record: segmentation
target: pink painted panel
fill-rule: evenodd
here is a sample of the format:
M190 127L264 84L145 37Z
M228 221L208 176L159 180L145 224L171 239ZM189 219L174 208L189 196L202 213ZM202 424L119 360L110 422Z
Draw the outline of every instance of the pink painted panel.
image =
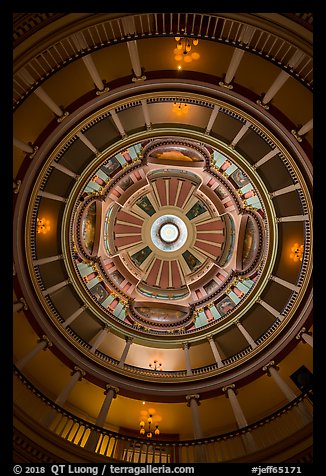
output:
M204 233L198 233L197 235L197 239L202 240L208 241L214 243L220 243L224 242L225 238L223 234Z
M178 184L178 179L174 177L170 179L169 190L169 203L170 205L174 205L175 203L176 196Z
M163 263L161 275L159 285L163 288L167 288L169 280L168 281L169 275L169 270L168 261L164 261Z
M137 224L141 226L143 222L143 219L139 219L123 211L119 211L117 215L117 219L122 221L129 222L135 224Z
M195 244L196 247L213 255L217 257L220 256L221 252L221 248L220 248L216 246L205 243L199 242L201 241L196 241Z
M179 196L176 205L181 208L183 207L184 203L185 200L192 186L192 184L191 183L187 181L183 181L182 184Z
M133 236L119 237L115 238L115 243L118 247L135 243L141 241L141 234Z
M157 259L156 260L147 278L146 282L150 285L155 285L155 283L158 273L160 266L161 260Z
M201 231L205 231L220 230L224 228L224 224L222 220L218 219L213 222L201 224L198 224L196 228Z
M125 225L120 224L116 224L114 227L114 232L119 234L120 233L129 233L127 234L134 233L140 233L141 228L137 226Z
M172 261L171 263L172 279L172 286L175 288L180 288L182 284L178 266L176 261Z
M156 186L161 204L163 206L167 205L166 190L165 185L165 181L162 179L160 179L156 181Z

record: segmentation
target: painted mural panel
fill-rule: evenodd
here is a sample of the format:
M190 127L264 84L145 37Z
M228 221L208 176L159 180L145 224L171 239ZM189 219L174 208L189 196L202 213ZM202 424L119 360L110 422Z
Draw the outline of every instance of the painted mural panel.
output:
M125 279L121 273L117 270L115 270L111 275L110 273L110 278L114 284L115 283L118 287Z
M230 176L237 185L240 188L248 184L249 183L249 179L248 178L244 173L243 171L238 168L238 169L233 172Z
M146 195L145 197L141 197L136 203L138 206L150 216L152 216L155 212L155 210L152 204Z
M211 280L210 282L203 286L204 289L208 295L209 295L216 291L219 287L218 283L214 280Z
M186 312L179 310L166 308L148 307L139 307L135 309L141 316L149 320L163 324L169 324L174 323L179 321L186 316Z
M110 176L119 168L121 168L121 165L118 160L114 157L107 162L103 165L102 164L101 170L109 176Z
M201 266L202 263L191 253L187 250L182 254L182 255L186 262L189 268L192 272L196 270L197 268Z
M228 297L226 297L219 302L220 303L215 303L215 306L218 311L222 316L226 314L227 312L232 310L235 307L235 303Z
M102 283L97 283L95 286L90 289L90 291L99 303L102 303L109 295L108 291L105 288Z
M227 190L223 187L220 185L217 187L216 187L214 191L217 196L222 200L227 197L229 196L229 194Z
M124 177L118 184L121 189L125 191L131 186L134 184L134 183L130 176L126 176L128 177Z
M91 254L93 250L95 236L96 216L96 202L93 202L88 208L85 216L82 221L82 232L81 232L84 245Z
M152 252L152 251L147 245L146 247L135 253L136 254L131 255L131 258L136 265L140 266Z
M199 199L187 213L186 216L191 220L200 215L206 212L207 210L203 203L202 203Z
M250 265L254 258L257 252L258 244L258 231L255 223L253 219L249 216L247 221L244 240L242 258L243 269Z

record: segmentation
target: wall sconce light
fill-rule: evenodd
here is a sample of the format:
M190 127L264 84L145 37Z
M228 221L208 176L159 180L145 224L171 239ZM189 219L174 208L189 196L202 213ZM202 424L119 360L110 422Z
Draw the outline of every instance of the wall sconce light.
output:
M45 218L37 218L36 231L37 234L41 234L39 233L46 234L49 230L50 232L50 220L49 220Z
M153 363L150 363L149 366L150 367L154 370L162 370L162 363L160 363L156 360L154 360Z
M294 262L298 262L298 261L302 262L304 250L304 245L300 245L297 243L296 243L292 246L291 251L290 257Z

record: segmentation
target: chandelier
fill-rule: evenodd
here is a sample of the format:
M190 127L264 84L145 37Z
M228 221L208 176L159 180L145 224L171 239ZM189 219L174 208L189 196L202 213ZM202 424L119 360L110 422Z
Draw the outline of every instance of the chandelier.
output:
M36 231L37 234L41 234L39 233L46 234L50 229L50 220L49 220L45 218L37 218Z
M192 62L190 61L195 60L199 59L200 55L196 52L190 53L192 51L192 47L197 46L199 42L198 38L195 38L191 39L187 37L183 36L178 36L174 38L177 43L176 47L174 50L175 55L175 59L176 61L180 61L184 60L186 62Z
M162 363L159 363L158 360L154 360L152 365L152 363L149 364L149 368L150 367L154 370L162 370Z
M290 257L294 262L298 262L298 261L302 262L304 249L304 245L300 245L297 243L296 243L292 246L291 251Z
M147 420L148 428L149 429L145 430L145 422L143 421L140 422L140 434L143 435L146 433L147 438L152 438L153 436L153 432L151 428L152 422L152 415L150 414ZM158 425L155 426L154 435L157 436L161 433L160 432Z

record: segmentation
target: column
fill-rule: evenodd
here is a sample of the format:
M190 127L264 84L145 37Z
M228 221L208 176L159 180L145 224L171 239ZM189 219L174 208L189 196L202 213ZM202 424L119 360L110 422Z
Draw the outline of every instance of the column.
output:
M287 399L290 402L296 398L297 396L293 390L289 386L282 378L278 373L279 367L275 365L275 361L272 360L264 366L262 368L263 371L267 373L268 376L272 377L275 382L281 391ZM304 422L308 422L311 420L311 416L309 412L302 401L297 405L297 409Z
M306 123L297 131L295 129L291 130L291 132L298 141L298 142L302 142L302 136L303 136L313 128L313 119L311 119Z
M34 266L46 264L63 259L63 255L62 254L60 255L55 255L50 257L34 260L33 259L33 264Z
M187 404L188 408L190 406L192 414L193 427L194 433L194 439L199 439L203 438L202 430L201 428L199 411L198 407L200 404L199 400L200 396L197 394L186 395Z
M104 393L105 397L101 408L96 420L95 425L100 427L104 427L104 424L109 410L113 399L115 399L119 392L119 388L107 384ZM90 434L84 447L86 449L89 451L95 451L100 435L96 430L92 430Z
M224 392L230 403L239 429L246 427L248 424L236 396L235 390L235 386L233 383L222 388L223 393ZM242 439L247 452L253 452L257 449L256 444L252 436L249 432L242 435Z
M76 365L71 373L71 377L67 384L61 392L60 394L55 401L56 405L63 406L67 399L70 393L77 382L82 380L82 379L86 374L86 372L78 367Z
M127 44L129 54L133 70L133 71L135 75L132 79L133 82L146 80L146 76L142 75L142 71L140 63L138 49L137 43L134 39L133 41L128 41Z
M301 187L300 183L296 183L278 190L269 193L270 197L273 198L277 196L285 194L296 190L301 188Z
M51 166L67 175L72 177L76 179L78 176L79 175L75 173L66 167L54 161L53 161L51 165Z
M296 292L298 292L300 291L300 287L293 284L287 281L272 275L271 275L270 279L275 282L276 282L281 285Z
M290 76L286 71L281 71L268 90L265 94L262 100L257 100L257 104L258 104L264 108L269 110L269 106L268 104L275 95L284 84Z
M273 149L260 159L254 164L251 166L255 169L256 169L269 160L279 153L281 151L276 147Z
M28 307L24 298L22 296L18 301L13 303L13 312L19 312L21 310L28 310Z
M26 144L26 143L14 137L13 140L13 145L15 146L24 152L28 153L30 156L30 158L33 158L38 149L38 147L36 146L32 146L32 144L30 143Z
M236 72L244 54L245 50L240 49L236 48L233 53L228 69L225 76L224 82L222 81L218 84L229 89L233 89L233 85L230 84L233 79ZM248 44L254 32L254 28L247 25L245 25L242 30L240 34L239 39L240 43Z
M50 193L45 191L39 190L38 192L38 196L40 196L54 200L64 202L64 204L67 200L67 199L61 196L59 196L55 194Z
M114 123L122 137L122 138L126 136L127 135L117 114L115 110L113 108L110 112L112 119Z
M110 330L108 326L106 326L98 332L94 339L94 342L91 347L90 352L95 353L95 352L103 341L109 332Z
M46 104L53 113L58 117L57 121L60 122L67 116L70 114L67 111L65 112L61 110L61 109L52 99L45 91L41 86L34 90L34 94L45 104Z
M234 77L236 70L237 70L240 63L245 52L245 50L240 49L236 48L233 53L228 69L225 76L224 81L220 81L219 84L221 86L229 89L233 89L233 85L231 84L230 84Z
M189 348L189 344L187 343L183 343L183 347L185 358L186 367L187 375L192 375L192 369L190 359Z
M83 305L78 309L70 316L68 317L66 321L62 324L63 328L65 328L71 324L87 307L87 305Z
M313 338L310 332L307 332L306 328L304 327L303 327L296 336L297 341L298 340L300 340L304 343L308 343L313 349Z
M47 348L52 346L52 343L46 335L43 335L42 338L41 338L37 340L38 344L26 355L22 358L15 364L17 368L17 369L21 371L29 362L35 356L42 350L46 350Z
M220 355L213 337L209 335L208 339L209 345L210 343L211 349L213 354L218 367L218 368L223 367L224 364L223 363Z
M208 134L210 134L210 132L216 119L217 115L219 111L220 107L216 105L215 104L213 109L207 125L205 133Z
M230 145L230 147L234 148L236 145L247 131L250 127L251 123L248 121L246 121L246 122L241 128L234 139L232 141Z
M146 99L142 100L141 101L143 114L144 114L145 123L147 128L147 130L151 129L151 123L147 101Z
M266 109L270 109L269 108L268 104L275 95L284 84L289 77L288 73L284 71L281 71L267 92L264 96L262 100L258 100L257 103ZM304 55L300 50L297 50L292 56L288 63L289 69L293 69L299 64L302 59Z
M66 112L63 112L41 86L38 87L38 88L34 90L34 94L39 97L39 99L47 105L58 117L58 122L60 122L70 113ZM23 80L30 86L34 84L35 83L34 79L25 68L24 70L19 73Z
M80 130L76 135L94 154L98 154L99 152L96 148L86 136L85 136Z
M46 296L55 292L59 290L63 287L70 283L70 281L71 280L67 279L55 285L54 285L47 289L43 291L42 292L43 295Z
M307 215L292 215L294 216L277 217L276 220L277 223L284 222L294 222L305 221L309 221L309 216Z
M119 368L123 368L124 366L125 361L130 347L132 343L133 339L132 337L127 337L125 347L121 356L118 366Z
M91 54L85 55L87 56L82 56L82 60L84 63L96 87L98 88L97 95L110 90L109 88L104 86L104 84L99 74L92 57L91 58ZM76 34L71 36L74 42L79 51L86 50L88 46L86 40L81 32L76 32Z
M96 92L101 93L109 91L109 87L105 87L103 82L99 75L98 71L93 60L93 59L90 54L86 56L81 57L92 79L98 90L99 91Z
M82 379L87 373L76 365L71 373L71 377L68 381L66 385L56 399L55 402L57 405L62 407L65 403L70 393L74 387L77 382L82 380ZM57 414L56 409L52 409L43 419L43 425L49 427Z
M239 321L235 322L235 323L238 328L249 344L252 348L253 350L256 346L257 348L257 345L253 339L244 327Z
M258 298L256 302L259 304L260 304L273 315L281 320L283 319L283 317L280 313L279 311L278 311L267 303L260 298Z

